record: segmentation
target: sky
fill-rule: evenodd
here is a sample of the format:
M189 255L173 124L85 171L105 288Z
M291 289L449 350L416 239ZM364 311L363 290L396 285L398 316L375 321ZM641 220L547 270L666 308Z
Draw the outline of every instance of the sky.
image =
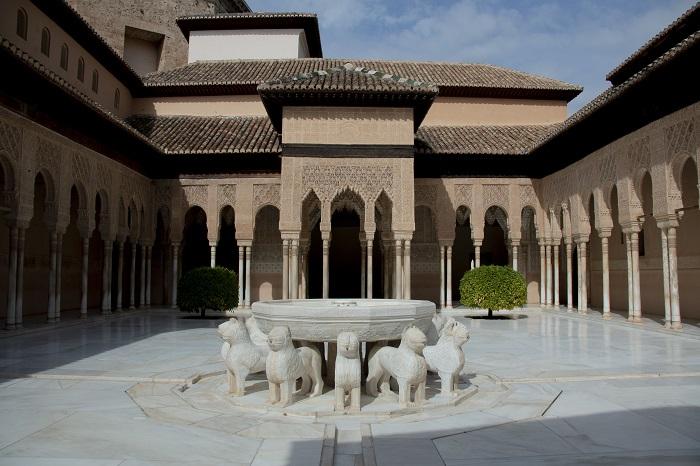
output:
M626 58L695 3L690 0L373 0L247 0L252 11L288 11L318 13L324 58L364 58L432 61L492 64L541 75L583 86L585 91L568 105L571 114L609 86L604 76Z

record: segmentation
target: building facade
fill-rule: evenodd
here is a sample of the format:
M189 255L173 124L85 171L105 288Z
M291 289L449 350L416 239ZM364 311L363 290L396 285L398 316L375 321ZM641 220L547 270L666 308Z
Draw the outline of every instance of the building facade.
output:
M44 315L57 322L62 312L103 313L150 306L176 306L178 276L194 267L220 265L238 271L241 308L257 300L311 297L421 298L448 309L459 302L458 281L467 269L485 264L510 265L527 280L529 302L571 309L626 313L632 321L657 314L668 327L679 328L683 319L700 319L697 287L700 271L698 158L700 154L698 63L699 10L696 5L608 75L612 87L569 117L566 104L582 90L578 86L499 67L471 64L323 59L316 15L297 13L252 13L243 1L196 2L188 12L166 2L158 12L149 2L113 2L127 12L118 22L105 22L95 1L7 0L0 16L0 58L6 71L0 80L0 296L0 311L9 329L21 327L25 317Z

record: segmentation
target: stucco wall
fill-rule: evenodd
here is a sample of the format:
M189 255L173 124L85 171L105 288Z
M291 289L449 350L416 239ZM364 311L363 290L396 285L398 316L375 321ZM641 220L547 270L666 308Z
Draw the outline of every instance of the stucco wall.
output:
M520 99L437 97L423 122L424 126L451 125L517 125L550 124L561 122L567 117L567 103L563 101Z
M215 60L250 59L308 58L308 48L305 44L305 37L303 29L262 29L260 30L217 30L191 31L189 41L188 62Z
M182 115L205 116L266 116L267 113L258 95L228 95L225 96L166 97L148 98L137 98L132 101L132 114L155 115Z

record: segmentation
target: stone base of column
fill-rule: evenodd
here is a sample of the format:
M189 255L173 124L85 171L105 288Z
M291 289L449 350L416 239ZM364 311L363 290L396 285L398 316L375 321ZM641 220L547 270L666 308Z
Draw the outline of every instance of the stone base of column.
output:
M642 318L638 316L629 316L627 320L630 322L635 323L642 323Z
M81 312L80 317L80 319L86 319L88 318L87 314L82 314Z
M611 313L609 312L605 313L603 313L602 318L605 320L610 320L612 317Z
M4 328L6 329L4 330L14 330L18 328L16 324L6 324Z
M578 310L578 314L585 315L587 314L587 310Z
M128 309L130 310L134 310L137 308L135 307L136 306L130 305Z
M102 315L111 315L112 313L112 311L110 310L103 310L102 313Z
M670 328L674 330L678 330L682 329L682 323L680 322L673 322L670 324Z

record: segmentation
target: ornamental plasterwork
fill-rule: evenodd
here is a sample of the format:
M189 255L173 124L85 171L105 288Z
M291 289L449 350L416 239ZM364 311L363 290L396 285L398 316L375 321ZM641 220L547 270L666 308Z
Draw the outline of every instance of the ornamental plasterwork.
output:
M648 136L644 136L632 142L627 149L627 160L630 171L634 171L638 168L648 169L650 167L651 155L651 151Z
M483 186L483 207L486 209L495 205L499 206L506 210L509 208L508 191L508 186L499 184L487 184Z
M279 218L277 213L268 211L257 218L255 227L254 240L252 250L252 271L256 273L282 273L282 242L280 233L278 228Z
M268 205L272 205L280 209L280 184L256 184L253 186L254 202L256 212L261 206Z
M21 145L22 131L20 128L1 122L0 123L0 152L7 153L13 161L19 160L21 153Z
M38 141L36 157L37 169L47 169L57 183L60 170L61 149L59 145L53 143L39 136Z
M88 184L92 179L92 173L90 159L87 157L76 151L71 154L72 167L72 171L74 179L82 181L84 184Z
M485 216L485 220L487 224L492 225L497 222L503 231L507 234L508 230L507 225L507 220L505 212L500 208L496 206L492 206L486 210Z
M421 205L429 206L434 212L437 202L437 187L434 185L416 185L415 188L414 201L416 206Z
M365 199L372 199L379 195L383 188L393 199L394 175L392 167L388 165L369 166L355 165L329 165L325 166L315 165L303 166L302 177L302 187L307 188L312 188L321 201L330 201L338 191L347 186L355 190Z
M537 199L536 194L534 188L530 185L520 185L520 203L521 209L526 206L530 206L534 208L537 204Z
M226 184L224 185L219 185L217 188L217 211L221 211L221 208L228 205L235 208L236 198L236 184Z
M457 206L463 205L471 209L473 208L472 199L472 185L463 184L455 185L455 198L457 202Z
M182 187L184 198L185 203L188 208L195 205L205 209L207 205L207 200L208 186L204 185L192 185L188 186L184 186Z
M616 178L616 159L609 150L605 155L601 156L598 161L598 174L602 180L608 183L613 182Z
M171 198L170 187L163 185L156 185L154 191L155 208L159 210L162 206L166 206L170 210Z
M695 128L693 119L686 119L668 127L664 128L664 138L667 151L667 155L669 159L680 153L691 153L693 139Z

